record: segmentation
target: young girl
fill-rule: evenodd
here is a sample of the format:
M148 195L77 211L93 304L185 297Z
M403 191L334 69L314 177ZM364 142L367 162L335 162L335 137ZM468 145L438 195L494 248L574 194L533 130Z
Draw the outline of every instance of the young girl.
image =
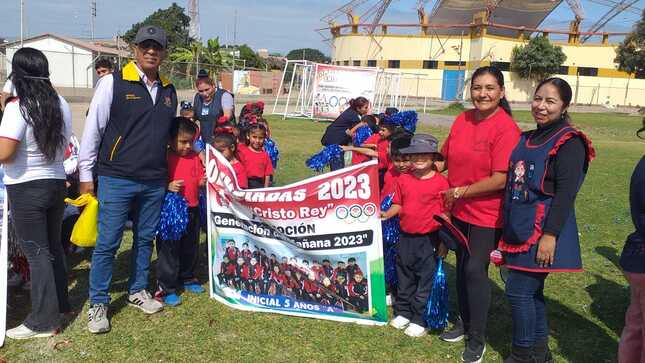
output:
M366 115L362 117L361 122L347 132L352 136L356 133L357 129L364 126L368 126L372 130L373 134L365 140L362 144L353 146L375 150L380 139L379 131L380 131L378 118L373 115ZM370 156L363 153L356 151L352 151L352 166L370 160Z
M246 134L246 147L240 147L239 151L240 160L246 169L248 178L248 189L262 188L270 187L270 180L273 173L273 168L270 157L264 149L264 144L267 134L266 127L258 123L250 125L247 129Z
M412 172L400 176L396 183L392 207L386 212L382 212L382 219L388 219L399 214L401 231L396 264L398 287L395 309L396 317L389 323L398 330L407 327L405 334L412 337L419 337L426 334L424 314L428 298L432 287L436 256L444 258L448 251L438 238L436 233L440 226L432 217L444 212L443 201L440 193L450 188L446 178L436 171L435 161L437 161L437 139L430 135L417 134L412 138L410 146L400 150L402 154L409 154L414 168Z
M213 139L213 147L217 150L228 160L236 174L238 184L240 188L244 189L248 188L248 182L246 170L243 164L238 159L237 141L234 135L229 133L216 133Z

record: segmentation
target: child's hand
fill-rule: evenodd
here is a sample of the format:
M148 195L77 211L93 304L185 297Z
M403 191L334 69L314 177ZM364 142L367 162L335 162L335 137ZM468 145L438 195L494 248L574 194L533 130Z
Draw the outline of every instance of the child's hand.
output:
M447 247L443 244L445 243L440 242L438 247L437 250L437 256L443 259L446 257L449 251Z
M382 211L381 214L381 220L384 221L390 219L392 216L387 213Z
M169 183L168 188L169 191L174 192L179 192L184 185L184 181L182 180L176 180Z

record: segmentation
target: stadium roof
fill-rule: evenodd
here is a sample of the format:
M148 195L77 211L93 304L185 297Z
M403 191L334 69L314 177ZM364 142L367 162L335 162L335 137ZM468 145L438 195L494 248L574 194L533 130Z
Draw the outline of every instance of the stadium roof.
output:
M532 28L537 28L544 20L561 2L561 0L500 0L495 8L489 21L490 23ZM436 5L430 17L430 24L467 24L471 23L475 14L486 10L485 2L481 0L441 0ZM489 28L488 33L505 36L511 36L515 35L516 31L508 29L494 28ZM458 29L442 29L437 32L441 34L457 34L462 31Z

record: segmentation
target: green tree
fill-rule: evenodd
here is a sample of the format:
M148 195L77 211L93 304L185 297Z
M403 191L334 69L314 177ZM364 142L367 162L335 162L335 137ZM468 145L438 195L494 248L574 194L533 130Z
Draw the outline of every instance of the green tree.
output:
M171 51L179 47L187 48L193 40L189 36L189 29L190 18L185 13L183 8L174 3L166 9L159 9L150 15L141 22L132 25L131 29L127 31L122 38L132 45L136 36L137 31L143 26L148 25L155 25L161 27L167 33L168 41L168 47Z
M521 78L539 81L549 77L549 76L558 72L561 66L567 58L563 52L561 47L552 45L546 37L538 36L533 38L524 46L517 46L513 48L511 58L511 70L519 74Z
M619 46L616 50L617 55L614 61L618 64L618 69L641 78L645 77L645 10L643 10L642 18Z
M286 58L290 60L306 60L318 63L328 63L332 60L323 54L320 50L311 48L301 48L292 50L287 54Z
M170 59L174 64L172 65L178 65L181 70L181 65L185 65L186 74L186 78L190 78L192 73L191 71L193 67L197 67L197 63L203 61L199 58L202 56L204 48L201 42L196 41L192 41L188 47L178 47L173 50L170 54ZM196 68L195 73L196 74L198 70Z
M265 67L265 63L263 59L257 55L257 53L251 49L248 45L244 44L237 47L237 51L239 51L239 59L246 61L245 66L249 68L253 68L264 69Z

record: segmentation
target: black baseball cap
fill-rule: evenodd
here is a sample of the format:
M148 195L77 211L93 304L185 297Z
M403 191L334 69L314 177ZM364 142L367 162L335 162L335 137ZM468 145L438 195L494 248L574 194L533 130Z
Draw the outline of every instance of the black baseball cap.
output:
M164 30L158 26L152 25L147 25L141 27L138 31L135 38L135 44L139 44L147 40L152 40L156 42L161 45L164 49L167 48L167 36Z
M410 142L410 146L401 149L398 151L402 154L415 154L434 153L438 153L438 140L433 136L429 134L417 134L412 137Z

